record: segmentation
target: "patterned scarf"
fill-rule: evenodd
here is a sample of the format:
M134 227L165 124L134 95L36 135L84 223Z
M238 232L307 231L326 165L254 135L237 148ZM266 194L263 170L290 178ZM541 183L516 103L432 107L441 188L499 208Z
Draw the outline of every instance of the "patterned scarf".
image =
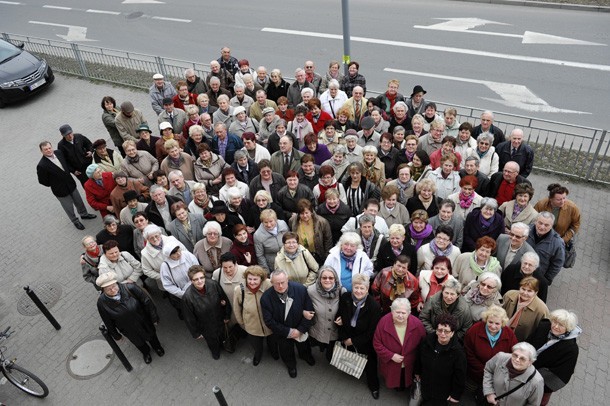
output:
M217 247L210 247L207 251L207 255L212 265L213 269L215 269L219 267L219 262L221 253L221 249Z
M515 218L526 208L520 206L515 202L513 210L512 219L513 220L517 219Z
M461 208L466 209L470 208L472 204L474 199L475 193L471 193L469 196L465 196L462 191L460 191L459 196L459 204Z
M346 270L347 270L351 273L353 270L353 268L356 256L355 254L350 257L347 257L341 250L340 253L340 258L346 262Z
M134 164L139 162L140 157L137 153L134 157L127 157L127 159L130 163Z
M350 322L351 327L356 327L358 317L361 309L365 302L368 295L363 298L363 299L359 301L355 298L353 294L352 293L352 298L353 302L356 307L356 309L352 318Z
M471 301L473 304L478 305L482 305L486 300L490 298L490 296L485 296L481 294L478 285L469 290L466 296L467 300Z
M443 256L448 257L451 255L453 248L453 244L449 243L448 247L444 250L441 250L437 245L435 240L433 238L430 243L430 248L436 258L438 256Z
M392 269L392 276L394 281L392 285L392 289L390 292L390 301L394 301L395 298L400 297L406 292L406 288L405 284L408 275L402 276L402 277L397 275L394 269Z

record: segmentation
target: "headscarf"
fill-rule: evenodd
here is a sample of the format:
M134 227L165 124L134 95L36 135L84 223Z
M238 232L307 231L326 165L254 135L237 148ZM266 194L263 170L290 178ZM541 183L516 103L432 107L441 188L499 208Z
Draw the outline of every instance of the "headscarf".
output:
M336 299L339 295L341 291L341 283L340 279L337 274L337 272L332 268L328 267L320 272L316 281L316 289L318 293L322 297L328 299ZM333 286L330 290L325 290L322 286L321 281L321 277L323 272L332 272L334 276L335 280L335 284Z

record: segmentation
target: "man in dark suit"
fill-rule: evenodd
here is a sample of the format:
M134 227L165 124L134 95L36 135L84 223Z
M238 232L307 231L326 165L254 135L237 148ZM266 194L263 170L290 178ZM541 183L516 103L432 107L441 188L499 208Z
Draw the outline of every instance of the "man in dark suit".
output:
M465 159L464 164L464 169L459 170L459 176L463 178L468 175L474 176L477 178L478 184L475 190L479 195L484 196L487 191L489 179L486 175L479 171L480 159L476 156L470 156Z
M264 292L261 298L261 305L265 324L274 332L270 337L270 350L273 357L277 359L279 346L279 354L288 369L289 376L295 379L297 375L296 358L294 352L294 345L296 345L299 357L304 360L310 365L314 365L315 363L307 337L307 333L312 323L313 311L313 305L307 293L307 289L301 284L289 281L285 270L276 270L271 275L271 281L273 288ZM309 319L304 316L304 310L310 315Z
M496 257L501 265L502 269L506 269L510 265L520 263L522 255L527 252L535 252L534 250L526 241L529 235L529 226L524 223L517 222L512 224L509 234L502 234L497 238Z
M86 137L81 134L74 134L70 125L64 123L59 130L63 138L58 142L58 150L62 151L69 168L69 171L75 175L80 181L83 186L88 179L86 173L86 169L92 162L92 150L93 152L92 142Z
M492 133L494 137L493 146L496 147L502 142L506 141L505 136L502 130L493 124L494 120L494 114L490 111L485 111L481 114L480 119L481 123L472 129L472 136L475 140L481 133L486 132Z
M82 230L86 228L79 220L74 211L75 206L81 219L93 219L98 216L88 213L83 201L77 189L77 186L69 170L69 166L63 153L59 150L54 151L50 141L44 141L39 144L40 151L43 155L37 166L37 170L38 182L42 185L51 188L52 192L58 199L62 207L76 228Z
M150 189L150 193L152 201L146 208L145 211L150 222L153 223L169 232L169 225L175 218L171 213L170 207L174 203L181 201L179 198L167 195L162 186L154 185Z
M301 158L303 157L304 153L293 147L293 142L292 137L285 135L280 138L279 146L280 150L273 153L270 160L272 171L285 177L288 171L291 170L297 172L301 167Z
M510 133L509 140L501 143L495 148L499 158L499 169L502 170L507 162L512 161L517 162L520 167L520 175L527 178L532 171L534 158L534 152L532 148L523 142L523 130L516 128Z

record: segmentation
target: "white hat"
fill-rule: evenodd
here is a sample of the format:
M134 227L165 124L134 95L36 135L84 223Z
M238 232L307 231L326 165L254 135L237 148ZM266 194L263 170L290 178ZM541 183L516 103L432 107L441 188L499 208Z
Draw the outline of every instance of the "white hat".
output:
M116 273L112 272L103 273L96 278L96 283L99 287L103 288L111 285L118 282L117 281L116 279L117 277Z
M153 75L153 80L164 79L164 76L162 75L163 74L157 73Z
M234 109L233 114L235 118L239 113L245 113L246 111L246 110L243 106L239 106L235 108Z
M159 127L162 132L164 129L171 128L173 129L173 127L170 122L165 121L161 123L160 123Z

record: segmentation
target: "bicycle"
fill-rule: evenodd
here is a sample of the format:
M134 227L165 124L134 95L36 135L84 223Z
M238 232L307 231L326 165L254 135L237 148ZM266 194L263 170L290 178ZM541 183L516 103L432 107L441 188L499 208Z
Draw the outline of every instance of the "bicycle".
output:
M15 364L16 358L11 360L7 360L4 355L4 351L6 351L6 347L0 345L0 369L7 380L24 392L34 397L43 398L49 394L48 388L44 382L34 374ZM10 328L9 326L4 332L0 332L0 342L8 339L13 332L9 332Z

